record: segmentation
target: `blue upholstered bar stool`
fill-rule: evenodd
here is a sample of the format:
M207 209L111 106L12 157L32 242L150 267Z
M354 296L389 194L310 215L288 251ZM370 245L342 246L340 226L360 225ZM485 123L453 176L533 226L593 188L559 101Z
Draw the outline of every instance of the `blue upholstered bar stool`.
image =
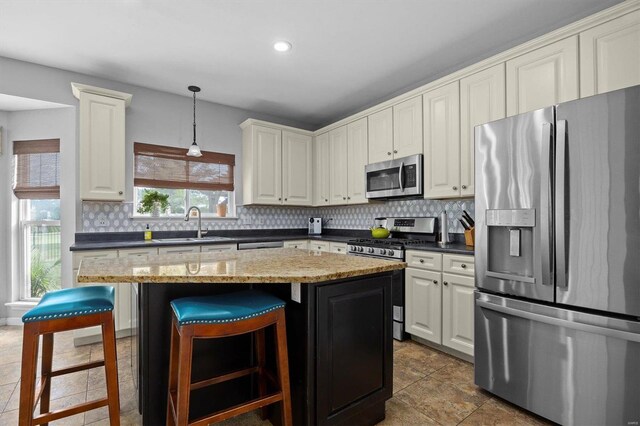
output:
M254 289L240 292L200 297L189 297L173 300L171 304L173 312L172 321L169 381L167 407L167 425L205 425L217 422L260 408L262 417L266 419L266 406L277 402L281 403L282 425L288 426L292 424L284 301L266 293ZM191 375L193 340L227 337L254 332L256 346L257 366L239 370L191 384ZM241 377L258 373L258 398L208 415L189 422L189 404L191 391ZM277 373L276 377L266 370L265 329L270 326L274 326ZM267 394L267 380L271 380L278 390Z
M113 315L114 303L114 288L109 286L88 286L48 292L44 295L38 305L26 313L22 318L24 324L20 394L19 425L38 425L108 405L111 426L119 425L119 398L114 319ZM108 397L87 402L61 410L49 412L51 384L51 378L102 366L105 367L107 390ZM101 325L104 351L104 359L52 371L52 364L54 333L83 328ZM41 335L43 341L40 386L36 397L35 384L39 341ZM40 415L34 418L34 408L40 400Z

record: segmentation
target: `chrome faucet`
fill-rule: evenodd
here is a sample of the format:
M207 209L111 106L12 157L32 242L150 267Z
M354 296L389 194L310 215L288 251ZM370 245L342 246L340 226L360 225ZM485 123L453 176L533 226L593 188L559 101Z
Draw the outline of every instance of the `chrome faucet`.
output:
M201 210L196 206L191 206L187 211L184 221L189 221L191 211L195 209L198 213L198 223L197 238L200 239L202 238L201 216Z

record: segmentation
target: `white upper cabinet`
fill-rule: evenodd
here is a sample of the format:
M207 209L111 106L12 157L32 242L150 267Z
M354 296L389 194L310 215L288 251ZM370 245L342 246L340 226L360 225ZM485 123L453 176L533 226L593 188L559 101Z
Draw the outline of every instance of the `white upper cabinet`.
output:
M580 75L581 83L580 88L582 97L598 94L640 84L640 11L635 11L580 33Z
M330 173L329 132L316 136L314 144L314 205L318 206L330 204Z
M507 94L507 115L510 116L554 105L558 103L577 99L579 95L578 82L578 36L572 36L524 54L506 62Z
M343 126L329 131L329 158L330 180L330 204L346 204L348 193L348 162L347 157L348 153L347 140L347 126Z
M424 198L448 198L460 196L460 154L459 81L447 85L426 93L424 97Z
M283 204L288 205L312 205L313 181L312 183L313 157L313 150L312 137L308 135L287 131L282 131L282 174Z
M125 107L131 99L131 95L72 83L73 92L80 100L79 123L79 176L80 198L84 200L121 201L125 200Z
M505 64L501 63L460 80L460 196L474 196L474 127L481 124L500 119L505 117L506 107L505 102Z
M243 144L244 204L282 204L282 130L253 124L244 129Z
M368 159L369 163L375 163L393 159L393 108L390 107L368 116Z
M310 132L295 129L270 123L250 119L240 124L243 131L243 204L281 205L280 204L292 205L311 206L313 201L313 141Z
M409 99L393 106L393 158L399 158L422 153L423 143L422 102L422 96Z
M347 125L347 149L348 175L347 184L348 188L347 195L348 204L367 203L366 195L365 168L368 157L367 136L368 130L367 123L367 116Z

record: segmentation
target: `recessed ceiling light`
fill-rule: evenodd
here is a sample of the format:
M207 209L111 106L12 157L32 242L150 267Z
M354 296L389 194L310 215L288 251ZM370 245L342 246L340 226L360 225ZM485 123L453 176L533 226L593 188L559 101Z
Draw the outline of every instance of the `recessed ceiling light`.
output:
M273 46L276 51L281 52L286 52L292 49L292 44L286 41L276 41Z

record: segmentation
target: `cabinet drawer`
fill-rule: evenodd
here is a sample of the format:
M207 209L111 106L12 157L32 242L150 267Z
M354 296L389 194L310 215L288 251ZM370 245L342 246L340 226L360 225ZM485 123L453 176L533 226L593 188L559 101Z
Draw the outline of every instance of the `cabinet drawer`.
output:
M136 257L154 255L158 253L158 249L154 247L152 248L142 248L126 249L122 249L118 250L118 257L122 258L131 257Z
M194 245L192 246L185 246L163 247L158 247L158 254L175 254L192 253L196 253L200 252L200 245Z
M342 254L346 254L347 250L347 244L345 243L330 242L330 251L333 253Z
M206 252L210 253L215 252L221 252L236 251L237 249L237 245L235 244L227 244L223 245L206 245L200 246L201 248L201 252L206 253Z
M309 248L309 241L307 240L290 240L292 241L287 241L283 242L283 247L286 248L307 249Z
M73 269L78 269L80 264L83 259L96 259L117 258L117 250L112 250L100 251L96 251L76 252L73 253Z
M471 256L444 254L443 257L443 272L447 273L451 273L472 276L474 276L474 258L475 257Z
M433 270L439 272L442 270L442 254L433 252L421 251L412 251L410 250L406 252L406 260L408 267L422 269Z
M330 250L330 243L327 241L315 241L311 240L309 244L309 249L312 250L329 252Z

